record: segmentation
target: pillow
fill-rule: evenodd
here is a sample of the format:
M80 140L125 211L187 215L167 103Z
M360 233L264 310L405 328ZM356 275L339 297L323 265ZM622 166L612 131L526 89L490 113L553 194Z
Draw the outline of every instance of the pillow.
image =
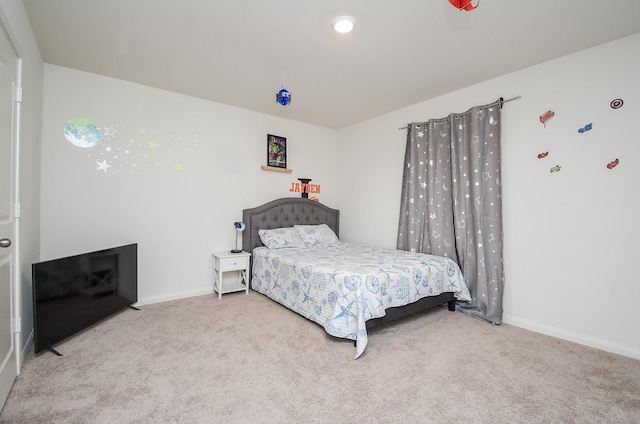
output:
M331 228L325 224L321 224L317 225L295 225L294 227L299 233L306 246L327 246L339 243L339 239Z
M258 231L260 238L265 246L270 249L289 248L305 247L305 244L297 230L292 227L287 227L285 228L279 228L266 230L262 229Z

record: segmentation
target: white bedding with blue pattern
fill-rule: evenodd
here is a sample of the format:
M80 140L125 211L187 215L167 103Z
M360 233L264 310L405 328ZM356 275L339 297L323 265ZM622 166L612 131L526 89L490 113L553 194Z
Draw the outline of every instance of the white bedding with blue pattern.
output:
M301 315L321 325L329 335L356 340L356 359L361 355L367 344L366 320L384 316L387 308L406 305L428 296L435 296L445 292L454 292L457 300L470 301L470 295L459 267L453 260L444 257L394 250L387 250L341 242L331 246L276 249L260 247L253 250L252 288Z

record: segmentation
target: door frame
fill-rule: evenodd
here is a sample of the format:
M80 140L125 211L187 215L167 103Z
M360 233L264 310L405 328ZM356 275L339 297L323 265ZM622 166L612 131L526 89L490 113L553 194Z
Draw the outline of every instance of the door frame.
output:
M14 111L12 119L12 176L12 210L14 225L12 244L12 273L10 277L12 288L12 334L14 346L15 366L16 376L20 374L22 363L24 357L23 353L21 321L22 313L21 302L22 298L21 285L21 277L22 273L20 261L20 220L19 195L21 120L22 85L23 73L23 55L17 43L16 38L1 7L0 9L0 29L8 41L17 59L14 94L12 99ZM4 405L4 398L0 408Z

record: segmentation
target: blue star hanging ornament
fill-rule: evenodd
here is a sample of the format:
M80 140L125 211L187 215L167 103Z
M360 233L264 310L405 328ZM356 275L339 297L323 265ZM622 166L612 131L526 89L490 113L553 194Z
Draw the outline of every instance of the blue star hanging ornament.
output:
M284 107L288 106L291 102L291 94L285 87L284 89L285 84L284 83L285 71L283 67L283 82L282 89L277 93L276 94L276 102L282 106Z

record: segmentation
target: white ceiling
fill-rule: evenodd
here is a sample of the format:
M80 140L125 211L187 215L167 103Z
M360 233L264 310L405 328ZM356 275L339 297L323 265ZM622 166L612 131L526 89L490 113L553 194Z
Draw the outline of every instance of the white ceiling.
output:
M629 35L640 32L640 0L482 0L475 12L458 11L444 0L49 0L23 0L45 62L125 80L260 112L332 128L339 128L545 61ZM331 29L332 18L344 14L352 15L357 21L354 31L347 35L338 34ZM283 85L283 67L286 75L285 86L292 94L292 105L283 108L275 102L275 95Z

